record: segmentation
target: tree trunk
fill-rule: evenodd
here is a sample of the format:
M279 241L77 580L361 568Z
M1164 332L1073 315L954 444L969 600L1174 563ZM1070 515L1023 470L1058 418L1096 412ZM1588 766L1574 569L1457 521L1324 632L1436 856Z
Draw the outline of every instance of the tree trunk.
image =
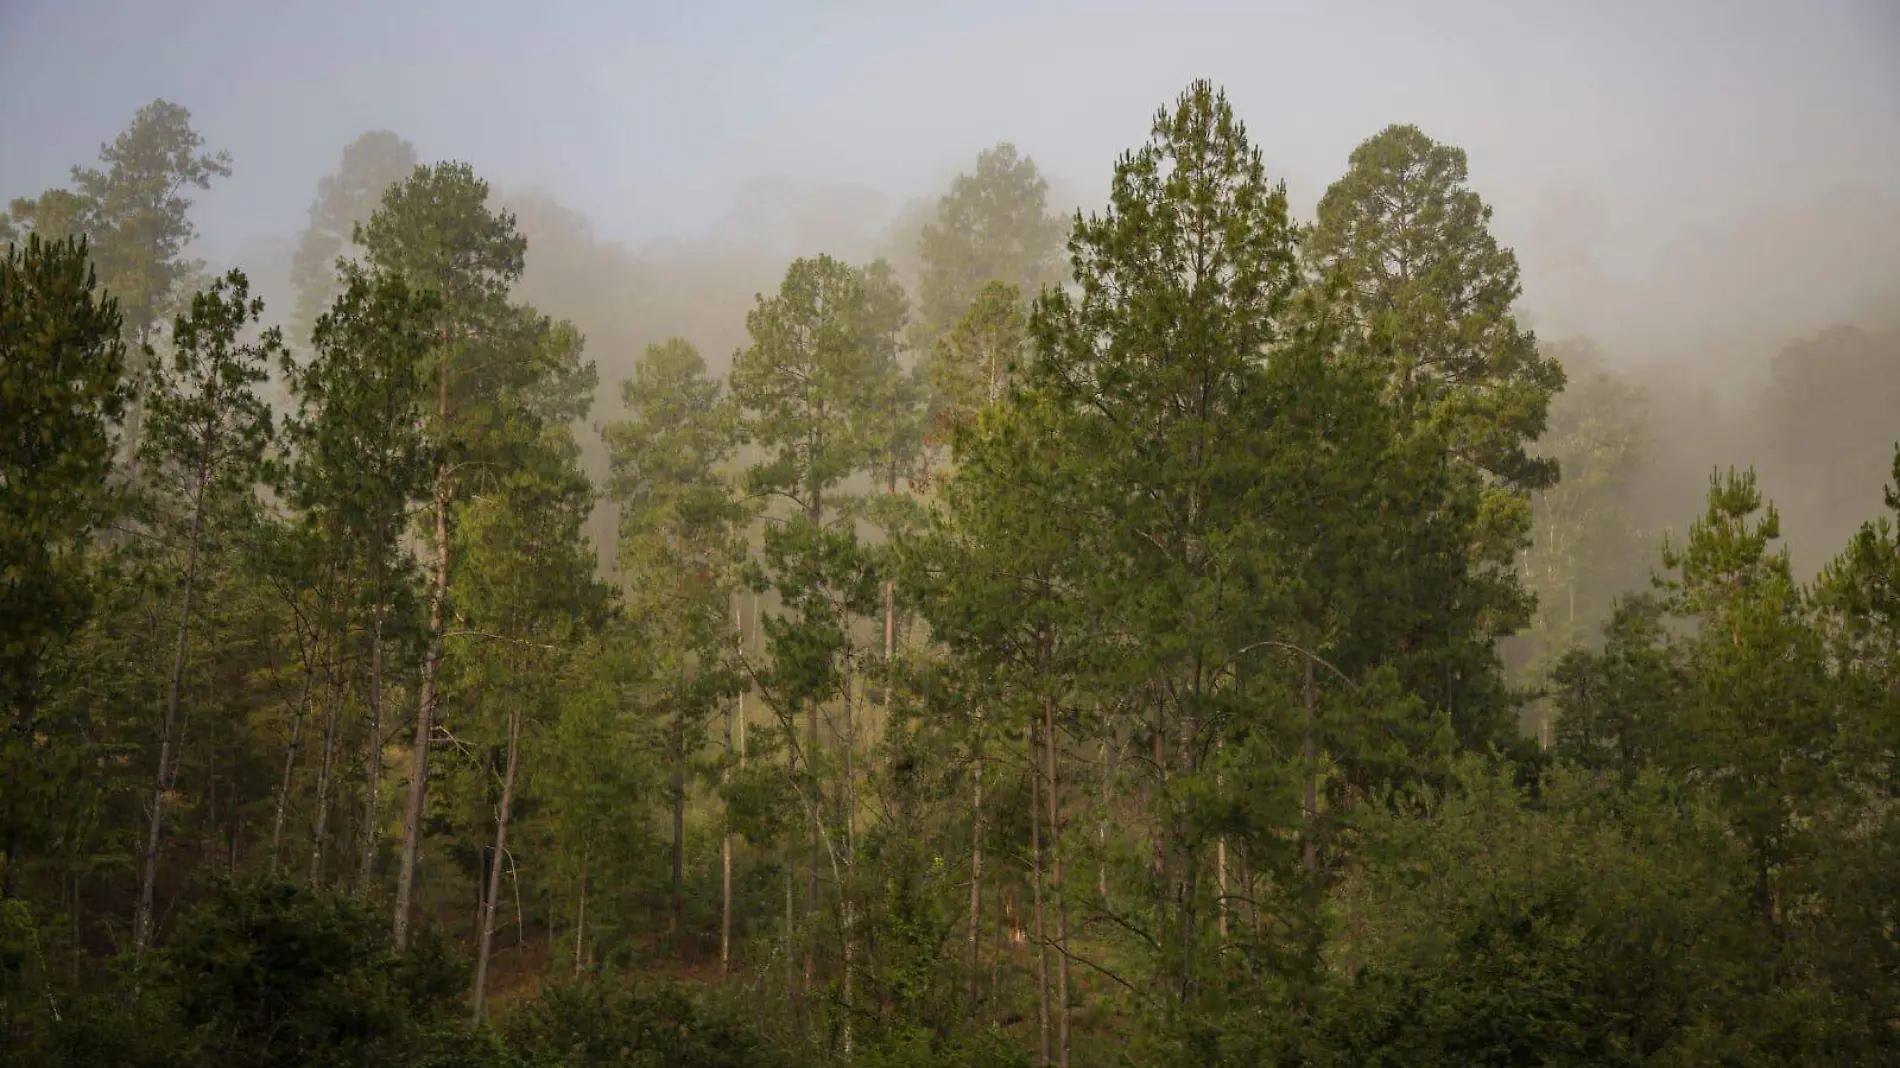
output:
M814 806L822 802L822 791L819 781L815 759L819 744L819 701L807 701L807 743L806 772L811 777ZM820 856L823 846L818 821L814 820L808 862L807 896L803 904L803 914L810 917L819 898L820 876ZM804 965L804 991L809 994L813 979L815 939L808 940Z
M675 956L682 955L677 941L683 936L684 919L683 880L684 846L684 814L686 795L685 754L685 713L683 708L676 712L673 727L672 752L672 773L670 787L671 803L671 875L669 905L669 932L675 940Z
M275 879L279 869L280 852L289 796L292 786L296 762L301 746L304 723L309 709L315 674L315 665L306 660L304 676L300 697L293 718L293 724L274 808L268 862L268 873Z
M976 1010L980 972L979 960L983 850L983 782L984 766L983 737L983 717L979 710L976 719L973 743L972 838L968 944L969 972L966 1013L973 1017Z
M844 725L844 780L842 789L846 838L842 881L837 890L842 910L842 954L843 1048L847 1061L851 1056L853 1048L855 1003L854 969L855 961L855 913L851 875L855 866L855 826L856 804L855 779L855 711L851 662L847 654L843 683Z
M1049 1000L1048 940L1045 919L1041 824L1041 775L1035 764L1038 730L1032 721L1029 734L1030 772L1032 791L1030 810L1033 922L1036 944L1038 1032L1038 1063L1045 1066L1051 1063L1051 1018Z
M1057 913L1057 944L1060 951L1056 957L1056 1059L1061 1068L1067 1068L1069 1061L1068 937L1065 902L1063 898L1060 841L1059 781L1057 774L1057 744L1053 714L1053 701L1045 696L1042 701L1044 746L1047 779L1045 792L1047 811L1050 892L1054 899Z
M472 1020L475 1024L480 1025L484 1015L488 966L491 956L495 909L500 887L501 863L507 849L507 836L518 764L521 711L517 704L510 713L507 753L502 791L497 816L493 858L490 868L480 930L473 996Z
M789 1002L795 994L795 970L793 934L794 922L794 892L792 872L788 864L784 880L784 912L782 930L782 952L785 964L785 996Z
M328 839L328 828L333 800L335 755L342 701L342 688L337 678L337 649L333 643L325 668L326 680L326 708L323 732L323 744L318 773L309 875L309 881L314 886L321 884Z
M429 756L437 691L437 673L442 652L449 569L449 552L447 520L451 489L449 468L445 465L437 472L435 532L438 551L429 618L429 640L422 669L414 743L412 779L405 807L404 843L401 852L392 940L398 952L406 947L414 882L426 810ZM448 413L448 375L445 367L440 377L439 417L446 424Z
M842 1042L844 1057L848 1062L852 1057L854 1045L855 989L854 985L855 943L854 921L855 917L853 903L847 893L842 896L843 940L843 972L842 995L843 1013Z
M586 913L587 889L587 876L585 870L585 859L583 859L583 870L580 881L577 910L574 950L574 974L577 978L582 974L584 963L584 929Z
M1005 930L1009 916L1013 912L1014 884L1008 883L1005 890L1004 908L997 910L991 962L988 1003L990 1010L990 1023L993 1030L999 1024L1001 963L1005 941Z
M722 835L721 862L722 876L721 899L720 970L722 977L729 973L730 957L732 903L732 857L733 843L728 814L728 822ZM729 753L735 749L734 714L728 714L726 743ZM722 784L730 781L730 775L722 772ZM741 699L739 708L743 707Z
M795 857L791 844L791 836L787 835L785 844L784 887L784 913L782 929L782 950L785 967L785 995L789 1002L797 992L794 930L795 926ZM788 777L795 790L797 773L797 746L788 744L786 750ZM788 743L795 735L795 721L788 723Z
M502 892L502 859L507 853L507 820L515 807L515 768L521 764L521 708L518 704L507 717L507 767L502 774L502 806L494 818L494 863L488 864L488 887L481 920L481 942L475 951L475 1021L481 1022L488 997L488 960L494 939L494 904Z
M161 722L159 754L154 794L141 861L141 879L134 920L134 948L141 951L149 945L152 933L157 863L161 837L165 796L172 788L175 776L173 753L178 712L187 657L189 626L201 545L206 476L198 476L188 547L180 611L166 705Z
M1190 842L1191 800L1191 794L1176 803L1174 809L1175 823L1171 836L1176 855L1175 872L1175 892L1179 918L1179 996L1184 1003L1192 992L1194 952L1198 942L1197 882L1199 874L1198 861ZM1193 703L1181 707L1176 758L1189 782L1197 770L1195 755L1198 727Z
M1221 834L1216 840L1217 927L1220 940L1224 945L1229 935L1229 874L1226 836ZM1224 736L1216 730L1216 753L1224 752ZM1217 770L1217 785L1220 783Z
M722 895L720 949L720 969L722 978L729 973L731 941L733 855L733 838L730 825L730 813L722 837ZM727 717L726 740L729 761L736 752L743 768L743 739L744 693L743 687L736 697L735 706ZM733 613L737 648L744 654L743 601L735 597ZM729 772L722 771L722 784L731 782Z
M363 759L364 795L359 864L358 887L365 892L374 884L377 831L380 814L380 781L383 769L383 729L382 700L384 667L383 610L379 603L372 618L371 637L371 658L367 718L367 734Z
M1313 764L1316 758L1316 749L1314 736L1316 713L1316 693L1314 663L1310 655L1304 657L1303 708L1304 730L1302 749L1304 759L1307 764L1303 801L1304 830L1303 857L1304 870L1309 879L1317 874L1317 777Z
M819 783L817 757L820 741L820 715L819 702L815 699L807 702L807 737L805 761L807 775L811 776L813 804L818 805L822 800L822 791ZM803 904L803 915L810 916L818 904L820 880L820 854L824 849L818 820L814 818L808 862L807 896ZM815 529L822 525L822 495L814 488L811 498L807 517ZM813 977L813 960L812 953L815 943L814 938L808 942L805 963L805 992L809 993Z
M1106 874L1107 859L1106 834L1111 801L1111 771L1110 742L1106 739L1100 744L1101 776L1099 798L1099 809L1096 821L1098 857L1096 867L1096 892L1100 903L1105 909L1109 902Z

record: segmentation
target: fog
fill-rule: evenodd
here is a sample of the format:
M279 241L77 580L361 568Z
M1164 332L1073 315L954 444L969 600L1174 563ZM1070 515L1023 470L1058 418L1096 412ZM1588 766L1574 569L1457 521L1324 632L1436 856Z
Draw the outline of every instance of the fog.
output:
M232 153L235 173L198 198L199 257L245 268L274 308L288 309L288 260L319 177L335 169L341 147L366 129L394 129L425 159L467 159L517 213L531 242L526 296L586 330L607 401L644 344L679 333L719 367L744 340L744 310L801 253L914 260L914 230L953 175L994 142L1012 141L1049 175L1057 207L1099 205L1117 155L1142 141L1151 115L1195 76L1223 85L1304 217L1357 143L1391 122L1409 122L1470 152L1472 184L1495 209L1494 228L1524 264L1523 312L1547 341L1589 337L1608 364L1649 389L1662 459L1649 474L1644 523L1679 526L1713 463L1760 463L1771 492L1799 497L1814 480L1777 470L1776 439L1751 414L1783 349L1839 324L1885 333L1869 372L1892 383L1900 303L1900 9L1887 2L1602 4L1129 2L696 4L407 0L272 3L3 0L0 16L0 196L27 195L58 184L154 96L185 104L208 147ZM1885 384L1863 393L1841 455L1845 498L1812 501L1787 524L1805 565L1819 562L1825 542L1877 508L1884 439L1900 436L1900 394Z

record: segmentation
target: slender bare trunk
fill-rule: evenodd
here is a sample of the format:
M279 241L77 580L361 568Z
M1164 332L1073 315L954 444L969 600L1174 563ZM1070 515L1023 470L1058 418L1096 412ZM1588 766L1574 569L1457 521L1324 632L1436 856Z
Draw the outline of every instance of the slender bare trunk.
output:
M1159 786L1149 785L1147 803L1153 812L1169 780L1169 771L1166 763L1165 730L1162 720L1162 711L1157 702L1154 721L1151 725L1151 758L1159 780ZM1167 873L1167 846L1165 832L1157 822L1151 866L1155 876L1164 877ZM1162 888L1159 892L1165 894L1166 878L1156 885ZM1165 915L1165 908L1160 908L1157 914Z
M1102 772L1100 786L1100 809L1097 820L1098 854L1096 885L1097 895L1103 905L1107 906L1109 898L1106 871L1108 854L1106 840L1111 800L1113 769L1120 755L1118 750L1112 750L1109 741L1105 740L1101 743Z
M794 881L795 859L788 835L786 847L784 873L784 913L782 929L782 949L785 965L785 993L788 1000L794 997L796 990L796 974L797 964L794 953L795 905ZM788 744L786 752L788 775L795 790L798 771L795 746Z
M730 965L732 903L733 842L729 818L722 836L722 889L720 967L722 977L728 974ZM732 754L742 752L743 740L744 692L742 688L727 719L726 742L729 758ZM735 597L733 616L737 646L743 654L743 601ZM730 783L729 772L722 771L722 783Z
M1176 897L1179 913L1180 978L1179 995L1184 1002L1192 990L1194 951L1198 941L1197 880L1200 873L1189 836L1190 806L1193 798L1189 795L1174 804L1175 822L1171 838L1177 856L1175 865ZM1181 706L1176 757L1181 763L1184 776L1193 776L1198 769L1196 760L1198 723L1193 702Z
M843 988L842 992L843 1014L842 1043L844 1056L847 1061L852 1057L854 1046L855 990L854 984L855 942L854 924L855 920L854 904L847 893L842 899L843 929Z
M730 965L732 903L733 843L729 823L722 835L721 858L722 877L721 900L720 967L722 977L728 973ZM729 752L733 750L735 745L734 717L729 713L727 727L727 747ZM729 775L722 771L722 783L729 782Z
M686 790L685 761L685 711L683 707L676 710L672 732L671 821L672 825L671 880L669 903L669 932L675 941L674 951L676 956L682 955L679 942L683 935L683 909L684 810Z
M1031 793L1030 813L1033 917L1036 945L1038 1033L1038 1064L1045 1065L1051 1064L1051 1019L1049 999L1048 939L1045 920L1043 871L1041 774L1035 765L1038 730L1032 721L1029 740Z
M1217 894L1218 932L1221 941L1225 943L1229 935L1229 875L1226 837L1222 835L1216 839L1216 872ZM1216 753L1224 751L1224 738L1217 734L1216 743Z
M507 851L507 836L519 755L519 740L522 714L517 704L510 712L508 744L502 791L497 816L494 849L483 908L474 983L472 1017L477 1025L484 1016L488 967L491 955L495 909L500 887L502 860Z
M1069 1061L1068 935L1066 917L1066 904L1063 897L1060 840L1061 831L1059 781L1057 773L1057 741L1052 700L1045 696L1042 702L1045 764L1047 778L1045 791L1047 811L1050 892L1057 911L1056 935L1059 951L1056 957L1056 1059L1061 1068L1067 1068Z
M1216 839L1216 875L1218 908L1217 927L1219 936L1222 942L1226 941L1229 935L1229 885L1227 852L1225 836Z
M1002 906L996 912L996 919L992 949L988 1000L991 1028L998 1026L1000 1015L1001 987L1001 963L1007 938L1014 920L1017 885L1012 881L1004 886Z
M793 938L794 920L794 896L793 875L788 864L784 880L784 913L782 931L782 948L785 965L785 994L788 1001L795 995L796 981L796 966L794 958L794 942Z
M300 695L293 718L292 732L287 747L285 761L274 809L268 859L268 872L273 879L278 874L282 837L297 758L301 749L303 728L309 709L315 674L315 665L306 660L304 676Z
M983 717L979 710L976 718L973 746L972 834L968 948L969 972L966 1013L973 1016L976 1010L980 972L979 954L983 865L983 776L984 772Z
M894 589L894 582L888 580L884 585L884 655L887 661L894 656L896 629Z
M581 976L584 966L584 935L587 895L587 876L585 870L585 860L583 857L583 871L580 881L574 942L574 973L576 977Z
M451 473L446 464L437 473L435 529L437 556L429 619L429 640L423 664L413 749L412 779L405 806L404 842L401 852L393 932L393 939L398 952L406 947L416 866L423 832L428 781L428 762L437 693L437 672L442 653L449 570L448 516L451 494ZM448 417L449 378L446 363L441 371L438 416L445 428Z
M1303 704L1304 734L1302 745L1303 757L1307 765L1303 802L1304 827L1303 860L1305 872L1310 879L1317 873L1317 775L1313 765L1316 758L1315 738L1316 696L1315 675L1313 659L1308 655L1304 660Z
M159 753L155 787L141 861L141 879L134 920L134 948L141 951L149 945L152 934L155 887L165 799L176 781L173 751L176 744L177 721L187 657L189 628L201 543L206 478L201 474L197 479L178 625L165 709L161 722Z
M852 879L855 863L855 826L856 804L855 779L855 709L851 661L847 658L843 681L844 727L844 781L842 790L846 833L843 876L838 891L842 914L842 954L843 1048L846 1059L850 1059L853 1049L855 1004L854 968L855 964L855 915Z
M814 805L822 802L822 791L818 778L815 758L819 744L819 702L815 699L807 702L807 743L806 772L811 777ZM808 862L807 896L802 906L805 916L811 915L818 901L820 882L820 855L823 845L818 821L814 820ZM804 992L809 993L813 979L815 939L810 939L807 944L804 965Z
M333 799L335 755L342 701L342 688L336 676L338 667L336 663L337 649L333 643L325 665L326 685L326 708L323 732L323 745L318 772L309 874L311 885L321 885L328 840L328 829Z
M382 704L384 668L383 611L380 604L375 608L371 626L371 664L368 695L367 728L363 760L364 790L359 863L358 888L365 893L374 885L377 833L380 816L380 782L383 771L383 723Z

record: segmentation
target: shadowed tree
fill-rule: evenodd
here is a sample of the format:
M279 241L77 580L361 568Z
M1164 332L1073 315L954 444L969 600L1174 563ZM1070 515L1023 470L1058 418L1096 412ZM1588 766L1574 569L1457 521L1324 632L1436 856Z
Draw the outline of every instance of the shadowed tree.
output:
M0 434L0 644L0 696L8 722L0 743L0 776L6 858L0 896L10 896L23 846L40 845L37 813L59 789L54 752L84 741L77 733L42 723L46 664L91 612L96 582L86 563L87 546L118 508L109 483L117 423L126 405L125 352L117 303L99 290L83 239L52 241L31 233L21 245L9 245L0 259Z
M1354 149L1346 175L1327 189L1307 241L1306 256L1317 272L1348 285L1367 351L1387 363L1395 395L1420 423L1434 426L1456 454L1479 469L1499 488L1487 505L1482 541L1489 567L1509 567L1528 534L1530 517L1526 492L1552 486L1560 475L1556 459L1532 456L1526 448L1545 432L1551 398L1565 386L1563 367L1539 352L1535 336L1519 326L1511 308L1521 292L1516 255L1498 244L1488 228L1492 210L1467 185L1467 160L1463 150L1433 141L1413 125L1393 125Z

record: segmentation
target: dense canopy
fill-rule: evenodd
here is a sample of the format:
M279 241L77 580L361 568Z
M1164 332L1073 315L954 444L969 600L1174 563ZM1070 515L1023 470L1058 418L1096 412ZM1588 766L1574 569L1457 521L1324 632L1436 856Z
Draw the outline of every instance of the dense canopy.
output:
M188 259L191 199L243 162L206 150L184 107L157 100L67 188L13 201L0 236L0 1059L24 1065L1787 1065L1892 1063L1900 1043L1900 441L1900 336L1851 324L1790 345L1753 418L1810 503L1855 495L1869 455L1892 461L1882 512L1830 535L1826 566L1799 568L1746 454L1707 476L1692 524L1665 537L1646 529L1636 487L1657 462L1663 411L1586 340L1543 340L1519 320L1520 276L1464 152L1406 124L1374 133L1304 220L1221 89L1198 80L1154 115L1149 137L1112 164L1107 202L1062 220L1031 155L1006 142L980 154L889 261L809 248L723 332L623 347L645 324L583 335L534 235L467 162L424 162L392 131L365 132L321 183L290 264L294 305L267 308L242 269L209 279Z

